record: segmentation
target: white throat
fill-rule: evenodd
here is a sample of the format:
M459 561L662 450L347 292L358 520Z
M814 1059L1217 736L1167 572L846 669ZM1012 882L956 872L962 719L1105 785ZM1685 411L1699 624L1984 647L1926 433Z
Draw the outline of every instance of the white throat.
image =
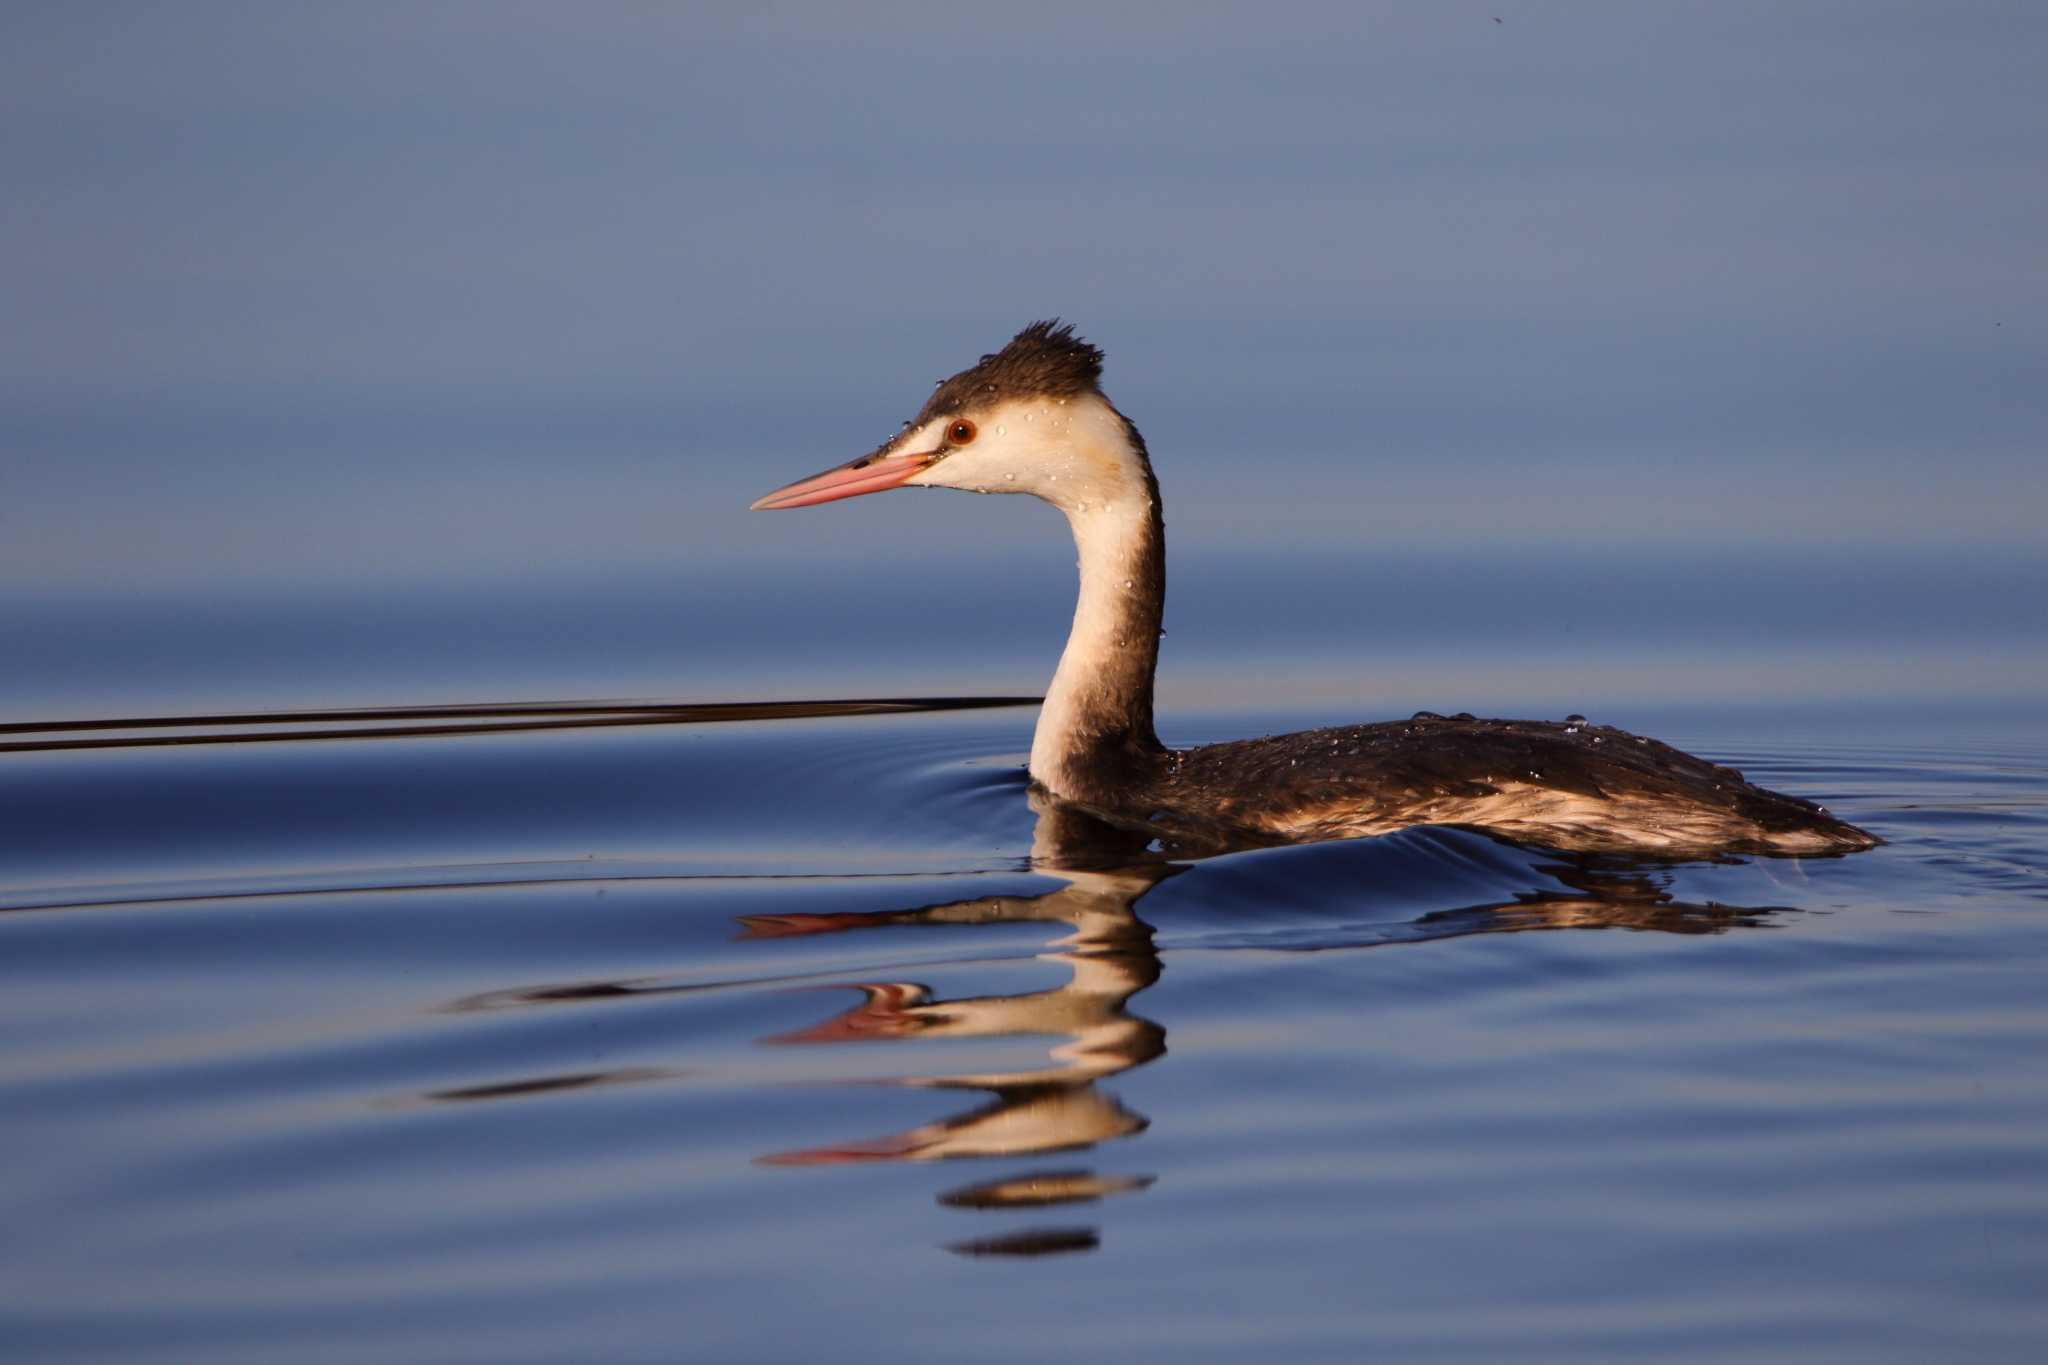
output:
M1032 778L1050 791L1070 799L1088 800L1090 774L1099 770L1107 751L1157 750L1152 718L1152 693L1164 592L1163 531L1156 486L1126 423L1105 401L1086 420L1075 422L1076 449L1070 475L1039 493L1065 512L1076 544L1079 588L1073 624L1036 727L1029 765Z
M1152 691L1164 594L1164 537L1157 488L1136 432L1099 391L1067 397L1012 400L972 413L978 435L906 483L983 492L1033 494L1063 510L1078 551L1079 595L1070 637L1046 696L1033 741L1029 772L1040 785L1069 800L1092 804L1091 793L1129 781L1129 766L1160 751L1152 721ZM937 448L954 419L944 415L904 437L906 448Z
M1031 777L1057 794L1076 796L1087 784L1072 766L1086 761L1096 744L1123 731L1142 730L1132 738L1149 741L1151 676L1157 653L1158 612L1138 600L1149 590L1147 564L1153 509L1150 500L1131 499L1124 507L1111 503L1108 510L1067 510L1078 553L1079 592L1070 635L1045 698L1035 732L1030 761ZM1134 725L1132 688L1141 683L1143 691L1141 725Z

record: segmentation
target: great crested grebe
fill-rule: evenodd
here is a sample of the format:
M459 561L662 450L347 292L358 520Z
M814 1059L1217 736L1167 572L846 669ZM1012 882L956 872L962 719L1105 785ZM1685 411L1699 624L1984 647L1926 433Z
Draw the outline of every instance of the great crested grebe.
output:
M1153 690L1164 599L1164 525L1159 491L1142 437L1099 389L1103 352L1055 321L1031 324L999 351L938 385L913 422L870 454L765 495L753 509L795 508L903 486L1033 494L1065 512L1077 544L1080 587L1072 631L1041 708L1030 755L1029 774L1048 793L1115 821L1145 823L1193 844L1300 842L1375 834L1423 823L1461 825L1560 850L1688 857L1724 852L1827 854L1866 849L1882 841L1807 802L1751 785L1737 772L1615 728L1568 721L1488 720L1421 713L1407 721L1347 726L1176 751L1162 746L1154 730Z

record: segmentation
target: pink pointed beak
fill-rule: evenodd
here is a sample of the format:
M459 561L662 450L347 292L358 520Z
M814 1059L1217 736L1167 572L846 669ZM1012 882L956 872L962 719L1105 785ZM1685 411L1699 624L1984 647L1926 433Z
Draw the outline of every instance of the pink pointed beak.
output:
M936 462L943 452L932 451L885 455L879 451L816 475L788 484L751 503L750 510L774 510L807 506L884 490L898 486Z

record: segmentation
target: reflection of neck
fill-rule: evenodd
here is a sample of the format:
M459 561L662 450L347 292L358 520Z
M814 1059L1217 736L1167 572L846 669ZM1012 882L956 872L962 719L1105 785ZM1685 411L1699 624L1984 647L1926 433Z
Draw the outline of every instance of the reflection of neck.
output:
M1162 750L1153 727L1153 685L1165 591L1164 526L1157 486L1136 430L1123 422L1101 439L1113 448L1097 452L1107 473L1092 486L1077 487L1055 500L1068 517L1078 552L1079 594L1071 633L1042 707L1031 752L1030 775L1047 789L1072 799L1098 805L1106 793L1136 778Z

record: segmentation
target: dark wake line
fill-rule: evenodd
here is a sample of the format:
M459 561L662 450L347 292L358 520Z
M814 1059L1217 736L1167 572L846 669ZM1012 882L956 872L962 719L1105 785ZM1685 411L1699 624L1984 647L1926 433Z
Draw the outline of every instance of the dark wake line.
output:
M92 720L0 723L0 735L61 734L75 737L0 742L0 753L182 745L450 735L535 730L714 723L986 709L1040 704L1039 697L945 697L730 703L492 703L439 707L388 707L371 709L112 718ZM313 727L281 730L234 730L190 734L107 736L98 732L151 729L272 726L277 724Z
M594 876L494 878L471 881L434 881L291 886L259 889L195 889L192 881L173 883L176 888L152 894L114 894L145 883L88 884L82 893L103 893L100 898L0 904L0 915L65 910L82 910L271 899L296 899L332 896L412 896L442 892L467 892L548 887L671 882L724 881L812 881L838 883L861 880L934 880L1005 875L1030 869L1013 866L974 867L951 870L892 870L849 872L617 872ZM53 886L27 886L15 894L79 892L77 885L59 883ZM572 860L552 860L552 865L569 865Z

